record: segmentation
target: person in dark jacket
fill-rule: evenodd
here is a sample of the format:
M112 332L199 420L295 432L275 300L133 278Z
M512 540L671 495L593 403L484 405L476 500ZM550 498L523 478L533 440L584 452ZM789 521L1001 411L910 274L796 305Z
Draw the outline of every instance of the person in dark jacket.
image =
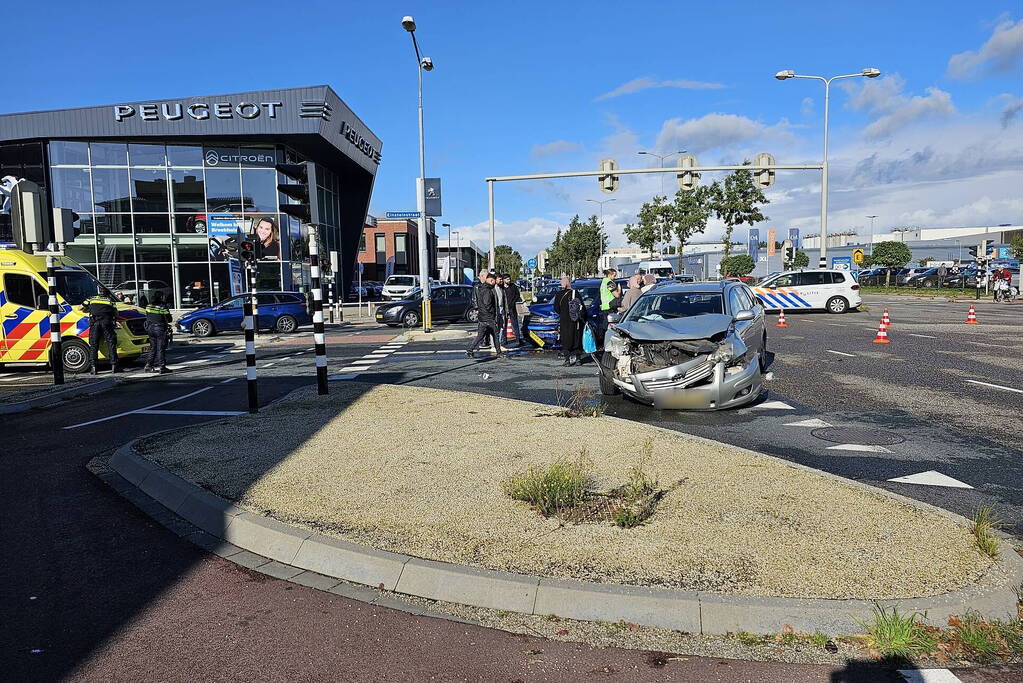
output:
M562 289L555 296L553 302L553 308L559 317L559 329L560 341L565 359L563 365L571 366L576 364L582 351L582 334L585 321L581 316L579 320L572 320L571 313L571 301L575 298L580 300L580 305L575 308L584 315L586 308L582 302L579 292L571 288L570 278L564 277L561 282Z
M504 287L504 291L507 315L507 321L510 321L515 340L515 343L517 347L522 345L521 330L517 307L518 304L521 299L521 293L519 288L508 274L503 275Z
M144 371L157 372L162 374L172 372L165 366L165 354L168 342L169 327L172 321L172 317L166 306L163 292L157 290L153 295L152 301L146 308L146 321L145 328L149 337L149 351Z
M101 342L106 341L107 345L107 354L111 364L112 372L117 373L122 371L118 366L116 330L114 326L117 313L116 301L109 291L101 289L98 294L84 301L82 307L89 315L89 335L91 351L91 374L97 374L98 357Z
M474 358L474 353L488 335L492 337L496 354L502 355L500 340L500 336L498 332L498 297L499 293L496 289L496 273L489 272L484 275L484 283L475 290L475 303L478 313L478 330L476 338L466 351L467 357Z

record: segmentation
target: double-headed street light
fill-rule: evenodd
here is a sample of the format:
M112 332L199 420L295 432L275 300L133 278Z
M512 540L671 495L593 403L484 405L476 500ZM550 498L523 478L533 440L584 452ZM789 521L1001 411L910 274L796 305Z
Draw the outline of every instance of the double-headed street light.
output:
M601 227L605 226L604 225L603 212L603 205L606 203L616 201L617 200L614 198L603 200L599 200L587 199L586 201L600 204L600 215Z
M403 28L411 34L417 62L418 82L418 118L419 140L419 175L416 185L418 220L419 264L420 287L423 299L423 309L422 322L424 331L430 331L430 303L431 293L429 283L429 248L426 224L425 187L425 151L423 105L423 71L431 71L435 66L430 58L421 56L415 34L416 24L412 16L404 16L401 22Z
M659 167L664 169L664 159L679 154L684 154L688 150L682 150L663 155L646 151L640 151L636 154L643 155L655 156L659 158ZM664 182L664 174L661 174L662 195L665 195Z
M825 86L823 159L822 168L821 219L821 242L819 268L826 268L828 188L828 180L829 174L828 165L829 95L830 85L833 80L857 77L875 78L881 74L880 70L876 68L864 68L861 72L853 74L839 75L828 78L817 76L796 74L793 70L785 70L777 72L775 76L779 81L794 78L821 80Z

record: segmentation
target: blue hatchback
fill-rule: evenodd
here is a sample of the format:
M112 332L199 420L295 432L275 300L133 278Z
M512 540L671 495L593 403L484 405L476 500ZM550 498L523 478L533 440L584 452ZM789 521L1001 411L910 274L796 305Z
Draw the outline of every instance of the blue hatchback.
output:
M313 321L307 311L305 295L297 292L260 292L256 294L258 309L258 323L260 329L271 329L284 334L296 331L300 325L309 324ZM198 309L182 315L176 322L177 329L182 332L191 333L199 337L209 337L219 332L238 331L242 329L244 313L244 304L249 295L241 294L227 299L214 306Z
M544 347L559 347L559 314L553 310L553 298L550 302L533 304L529 306L529 314L526 326L527 336L538 345ZM588 320L596 320L599 313L599 287L601 280L597 279L580 279L572 282L571 287L579 292L586 307Z

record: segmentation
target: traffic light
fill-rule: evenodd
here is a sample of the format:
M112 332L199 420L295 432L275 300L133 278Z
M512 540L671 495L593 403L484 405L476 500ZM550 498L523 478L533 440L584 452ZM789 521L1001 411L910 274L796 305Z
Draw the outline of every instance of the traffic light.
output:
M255 248L255 242L252 236L250 235L239 243L239 256L241 261L246 264L255 264L256 259Z
M697 166L696 156L685 154L679 157L678 166L683 171L677 174L677 180L679 188L684 191L692 191L697 185L700 178L700 174L686 169L692 168Z
M317 225L321 223L317 195L316 167L315 163L307 161L299 164L276 164L276 171L295 182L278 184L278 190L294 202L280 205L280 210L306 224Z
M761 188L768 188L774 183L775 175L775 171L765 167L773 167L775 164L775 158L770 153L761 153L756 156L754 163L755 168L754 175L757 186Z
M601 191L608 194L612 193L617 189L620 180L619 176L611 174L612 171L617 170L618 164L612 159L608 158L602 160L598 170L602 172L607 172L607 174L598 176L598 183Z
M784 248L784 259L786 263L793 263L795 259L795 251L796 251L794 246L788 246Z
M79 235L81 231L80 227L76 227L74 223L80 220L80 215L70 209L62 208L54 208L52 225L53 229L52 241L58 244L66 244L72 242Z
M988 255L988 244L991 240L984 239L976 246L969 248L969 254L979 261L986 259Z
M47 202L45 191L34 182L23 179L12 185L10 197L10 209L13 240L21 251L31 252L34 244L41 248L52 240L49 218L46 211Z

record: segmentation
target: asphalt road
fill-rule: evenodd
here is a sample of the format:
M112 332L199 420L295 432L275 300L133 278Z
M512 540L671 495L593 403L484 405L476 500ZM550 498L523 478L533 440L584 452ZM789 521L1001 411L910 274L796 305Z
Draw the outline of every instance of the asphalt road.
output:
M0 459L0 540L6 556L0 568L4 613L0 623L0 658L6 680L283 680L306 679L402 681L406 680L557 681L625 680L788 681L899 680L868 664L841 669L819 666L762 664L692 657L665 661L656 654L550 641L392 611L257 575L192 547L124 501L85 469L87 461L139 435L216 418L201 414L132 412L163 402L163 409L193 412L245 409L242 353L236 353L240 339L228 335L174 349L171 376L128 378L122 386L93 398L4 418L4 452ZM789 331L771 333L776 378L769 399L789 402L793 410L755 408L705 415L660 413L620 398L608 400L608 412L669 426L764 450L958 509L989 499L1020 517L1019 452L1005 447L1013 428L996 418L981 431L999 433L997 440L969 432L958 441L947 440L959 428L926 415L916 406L896 408L890 392L868 407L855 405L864 388L845 389L852 404L832 404L839 390L798 379L810 370L792 359L818 342L847 353L865 353L863 364L882 368L866 351L914 358L914 351L899 347L916 314L893 306L893 343L881 353L862 340L875 315L791 316ZM415 342L359 373L360 380L406 382L551 402L563 401L579 386L597 389L593 367L562 368L549 352L522 352L502 360L470 361L458 354L463 342ZM781 423L811 417L884 426L908 437L890 455L830 455L804 430ZM265 341L259 353L260 398L263 405L314 379L309 333ZM367 326L334 332L329 339L332 373L371 352L395 335L393 331ZM889 484L884 478L940 465L941 471L976 486L971 490ZM838 356L831 371L819 357L812 372L847 374L849 360ZM925 371L914 388L941 394L946 384L933 384ZM1009 374L992 372L983 380L1008 384ZM993 673L982 680L1014 680L1012 671ZM959 672L961 680L979 680L980 672ZM848 331L829 325L833 322L853 325Z

